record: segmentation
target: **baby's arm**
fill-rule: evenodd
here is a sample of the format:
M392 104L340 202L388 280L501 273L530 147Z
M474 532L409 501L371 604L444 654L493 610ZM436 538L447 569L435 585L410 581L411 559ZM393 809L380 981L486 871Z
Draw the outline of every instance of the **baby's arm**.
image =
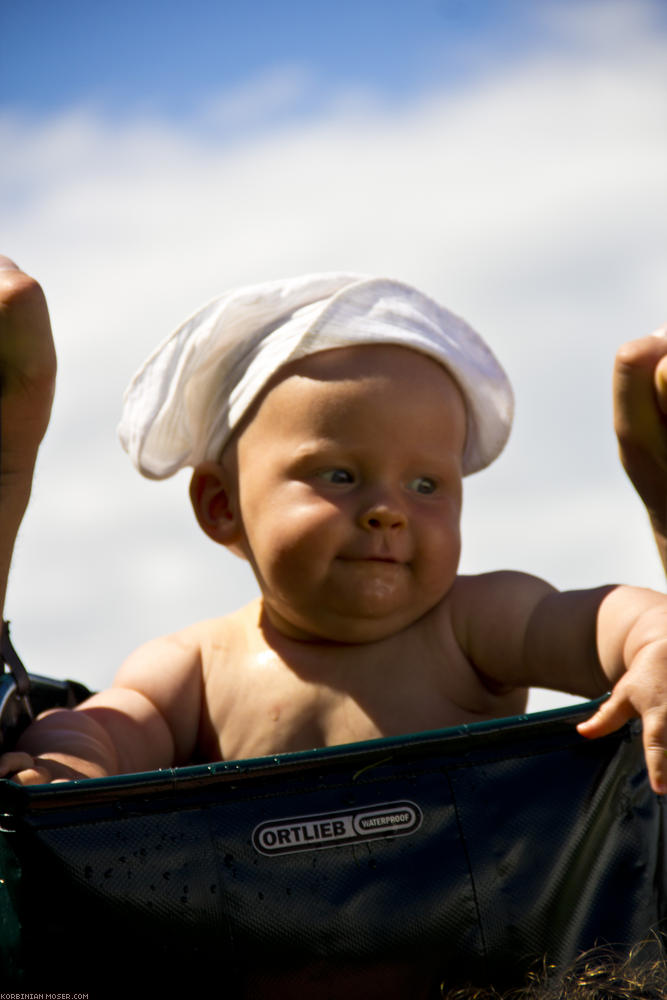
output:
M613 688L611 697L590 720L578 727L583 736L596 737L612 732L634 716L642 716L645 756L653 790L667 794L667 597L652 591L628 587L604 587L593 590L558 592L542 580L522 574L502 572L458 579L452 602L454 626L459 642L483 681L494 690L508 690L516 686L535 686L557 689L592 699Z
M613 385L615 431L618 439L620 457L626 472L647 508L663 565L667 572L667 325L651 335L625 344L618 350L615 361Z
M42 714L22 735L15 750L0 757L0 777L9 777L21 784L27 784L146 771L185 762L192 757L198 734L201 693L200 653L195 631L191 629L179 634L152 641L136 650L122 666L111 688L93 696L73 710L57 709Z

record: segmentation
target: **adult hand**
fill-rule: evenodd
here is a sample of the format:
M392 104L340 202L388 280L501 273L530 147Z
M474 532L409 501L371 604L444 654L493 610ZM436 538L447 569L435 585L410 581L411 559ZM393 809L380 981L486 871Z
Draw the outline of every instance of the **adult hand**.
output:
M622 464L645 505L649 514L660 556L667 573L667 325L651 335L625 344L617 352L614 369L613 387L615 428Z

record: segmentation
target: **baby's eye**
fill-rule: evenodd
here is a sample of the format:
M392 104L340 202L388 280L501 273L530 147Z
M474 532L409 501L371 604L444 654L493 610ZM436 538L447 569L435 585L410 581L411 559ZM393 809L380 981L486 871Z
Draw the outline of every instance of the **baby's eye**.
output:
M430 477L419 476L409 482L408 487L409 489L421 494L427 495L435 492L437 488L437 484L435 480Z
M334 468L322 470L318 473L318 478L322 479L327 482L333 484L349 484L353 482L353 476L348 470L341 468Z

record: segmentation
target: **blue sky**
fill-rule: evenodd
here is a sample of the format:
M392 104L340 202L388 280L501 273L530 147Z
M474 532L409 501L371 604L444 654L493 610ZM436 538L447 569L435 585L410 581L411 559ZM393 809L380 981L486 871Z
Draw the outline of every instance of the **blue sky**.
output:
M10 582L7 610L20 651L35 672L74 675L96 686L108 683L123 657L143 639L233 609L256 594L248 567L204 538L188 508L186 475L155 485L139 478L114 436L123 390L145 355L193 310L230 286L311 271L352 270L407 280L466 318L489 341L513 380L517 403L513 434L502 458L465 484L462 571L515 568L535 573L564 588L618 581L665 587L643 513L618 465L611 423L610 372L616 347L667 322L667 8L662 0L579 0L571 2L461 2L217 3L26 1L0 4L0 249L40 279L47 293L60 360L56 400Z
M259 0L243 3L189 0L188 4L155 0L61 0L26 0L0 8L0 60L3 104L32 115L52 114L84 101L110 116L126 116L142 108L167 119L193 117L215 90L231 88L276 66L299 66L312 84L302 98L301 110L311 109L331 97L342 81L349 90L368 89L387 100L401 101L443 84L453 85L527 49L558 45L558 34L542 15L540 5L523 0L413 0L339 0L335 3ZM561 9L572 0L562 0Z

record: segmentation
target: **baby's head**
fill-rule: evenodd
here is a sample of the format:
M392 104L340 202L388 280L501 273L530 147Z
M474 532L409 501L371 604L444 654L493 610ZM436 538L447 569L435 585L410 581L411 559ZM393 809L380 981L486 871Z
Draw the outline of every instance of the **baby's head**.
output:
M409 286L383 280L327 275L242 290L215 301L186 323L149 360L128 389L120 437L142 473L160 478L189 463L195 467L190 491L197 518L208 535L250 559L271 617L281 630L295 636L370 641L398 631L433 607L452 585L458 564L461 477L490 463L504 445L511 423L512 395L506 376L480 338L463 322Z
M466 430L465 408L456 384L440 365L423 355L399 346L356 346L315 354L285 367L262 394L219 462L204 462L195 469L191 487L193 505L201 526L215 541L239 547L252 564L270 620L285 634L360 642L379 639L410 624L437 603L453 583L458 562L462 464Z

